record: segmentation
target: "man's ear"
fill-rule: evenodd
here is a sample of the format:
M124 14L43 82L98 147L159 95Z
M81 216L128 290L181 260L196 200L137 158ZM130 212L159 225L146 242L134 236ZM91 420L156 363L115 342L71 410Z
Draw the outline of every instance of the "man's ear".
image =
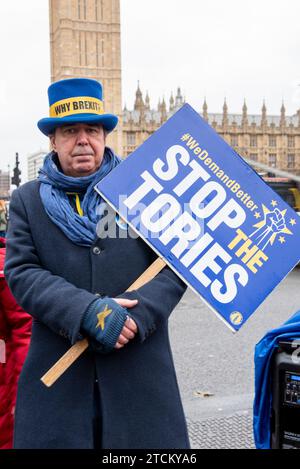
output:
M52 150L56 151L55 139L55 135L54 134L50 134L49 136L51 148Z

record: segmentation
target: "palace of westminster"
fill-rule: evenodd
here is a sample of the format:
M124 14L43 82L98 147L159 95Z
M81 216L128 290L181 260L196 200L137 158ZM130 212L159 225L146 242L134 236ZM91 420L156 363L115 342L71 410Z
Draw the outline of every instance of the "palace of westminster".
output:
M120 0L49 0L50 20L51 68L51 81L73 77L91 77L103 83L105 108L109 111L119 116L120 124L110 137L109 143L118 154L126 157L140 145L154 132L175 112L185 103L180 89L166 102L163 98L156 109L150 108L150 99L148 93L144 96L138 84L133 110L122 108L120 9ZM252 160L296 174L300 174L300 110L294 115L287 117L283 103L279 115L268 115L265 102L259 115L248 115L246 101L240 114L230 114L225 100L222 113L211 113L205 100L200 114L240 155ZM40 163L38 153L28 157L28 179L35 177Z

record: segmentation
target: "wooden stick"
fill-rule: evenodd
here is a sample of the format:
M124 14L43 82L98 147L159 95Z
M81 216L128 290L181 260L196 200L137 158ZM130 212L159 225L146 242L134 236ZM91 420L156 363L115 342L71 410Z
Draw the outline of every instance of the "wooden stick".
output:
M71 366L88 347L89 343L87 339L82 340L77 342L50 368L46 374L42 376L41 380L45 386L50 387L54 384L59 377ZM152 264L151 264L147 270L129 287L127 291L132 291L137 289L144 285L154 278L166 265L165 261L159 258Z

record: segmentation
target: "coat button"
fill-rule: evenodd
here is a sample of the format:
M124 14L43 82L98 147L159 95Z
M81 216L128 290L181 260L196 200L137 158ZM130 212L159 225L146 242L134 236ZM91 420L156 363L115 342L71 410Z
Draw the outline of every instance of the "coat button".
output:
M93 254L98 255L102 252L101 251L99 247L94 247L93 250Z

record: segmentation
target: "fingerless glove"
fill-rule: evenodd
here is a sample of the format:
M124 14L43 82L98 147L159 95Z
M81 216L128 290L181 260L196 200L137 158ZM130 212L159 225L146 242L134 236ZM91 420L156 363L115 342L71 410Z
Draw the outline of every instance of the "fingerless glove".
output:
M94 339L103 346L98 348L99 351L108 352L113 349L122 330L127 317L127 309L120 306L117 302L110 298L100 298L91 303L85 312L82 321L81 328L93 339ZM97 351L97 347L94 347Z

